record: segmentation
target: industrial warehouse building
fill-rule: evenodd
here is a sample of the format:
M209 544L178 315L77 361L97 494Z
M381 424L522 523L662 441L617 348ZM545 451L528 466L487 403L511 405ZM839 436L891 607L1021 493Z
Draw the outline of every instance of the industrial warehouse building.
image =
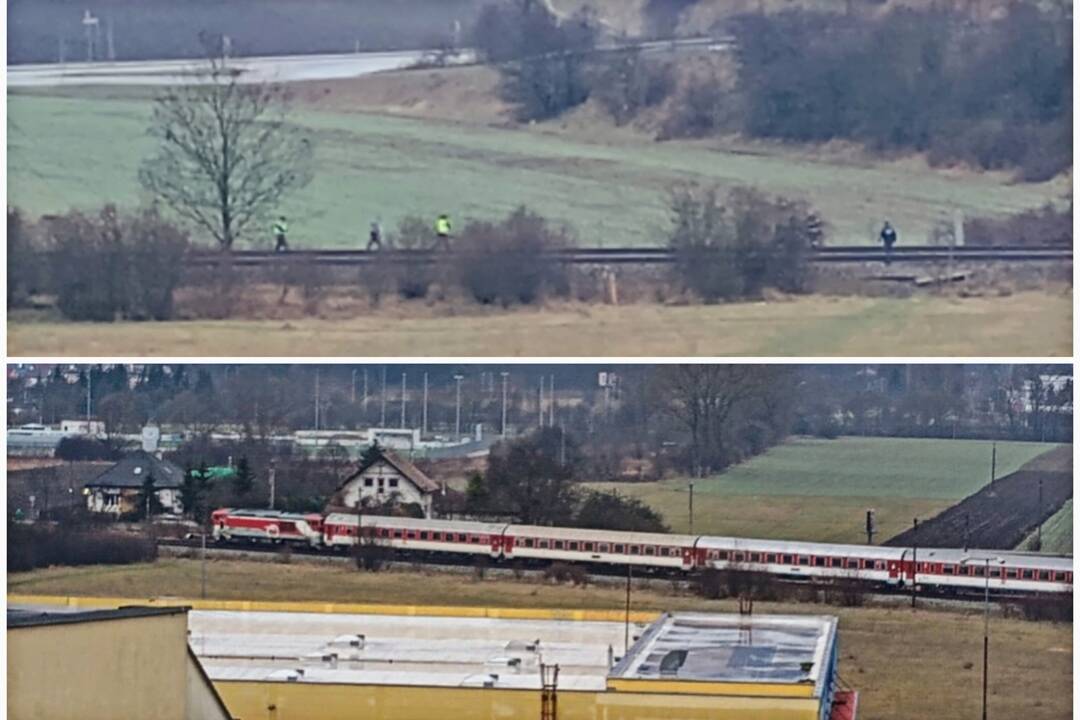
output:
M240 718L270 718L274 720L334 720L358 717L357 712L383 720L481 718L591 720L853 720L857 697L837 691L837 623L834 617L798 616L751 616L684 613L663 616L650 623L554 619L570 614L552 611L547 619L497 619L482 617L252 612L197 612L192 615L191 644L230 709Z
M7 717L13 720L186 720L230 720L231 716L187 643L187 607L124 607L119 609L76 612L7 611Z

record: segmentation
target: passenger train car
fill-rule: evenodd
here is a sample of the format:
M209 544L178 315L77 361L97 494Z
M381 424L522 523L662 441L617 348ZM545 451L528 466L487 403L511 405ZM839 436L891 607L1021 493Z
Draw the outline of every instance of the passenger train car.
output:
M585 529L331 513L325 516L260 510L219 509L212 514L214 539L300 543L329 550L347 550L362 541L388 547L402 554L451 560L484 557L497 562L508 561L542 564L559 561L603 567L633 566L644 572L688 572L704 569L755 571L798 580L829 580L852 579L883 588L898 588L913 583L946 593L979 590L988 586L995 594L1072 593L1072 558L1019 552L849 545Z

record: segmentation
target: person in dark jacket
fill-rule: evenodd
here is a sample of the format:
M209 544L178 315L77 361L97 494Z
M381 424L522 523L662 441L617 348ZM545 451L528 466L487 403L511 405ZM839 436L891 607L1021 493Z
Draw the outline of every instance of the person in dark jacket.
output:
M886 220L880 234L880 240L884 246L885 252L885 264L889 265L891 261L892 250L898 238L896 230L891 226L890 222Z

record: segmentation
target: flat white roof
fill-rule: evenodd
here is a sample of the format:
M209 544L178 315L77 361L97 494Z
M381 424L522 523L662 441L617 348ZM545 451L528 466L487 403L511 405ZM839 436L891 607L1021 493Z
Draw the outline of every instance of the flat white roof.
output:
M624 623L608 622L301 613L190 611L188 641L212 680L398 685L540 689L540 663L560 665L559 689L603 691L611 660L623 655ZM631 643L647 629L645 624L631 623Z
M689 613L666 614L652 624L630 623L630 652L623 659L624 624L620 622L531 620L347 614L203 611L189 612L189 643L212 680L338 684L462 687L540 690L540 663L560 666L559 689L603 692L609 679L670 679L707 682L808 683L820 687L823 670L835 642L836 618L823 616L748 616Z

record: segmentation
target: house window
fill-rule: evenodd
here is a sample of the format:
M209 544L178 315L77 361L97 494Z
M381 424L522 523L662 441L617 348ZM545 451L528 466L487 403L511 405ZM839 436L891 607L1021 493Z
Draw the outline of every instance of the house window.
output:
M389 487L394 488L398 487L398 479L396 478L390 478L389 481Z
M364 478L364 487L369 487L369 488L373 486L373 479L369 477L368 478Z

